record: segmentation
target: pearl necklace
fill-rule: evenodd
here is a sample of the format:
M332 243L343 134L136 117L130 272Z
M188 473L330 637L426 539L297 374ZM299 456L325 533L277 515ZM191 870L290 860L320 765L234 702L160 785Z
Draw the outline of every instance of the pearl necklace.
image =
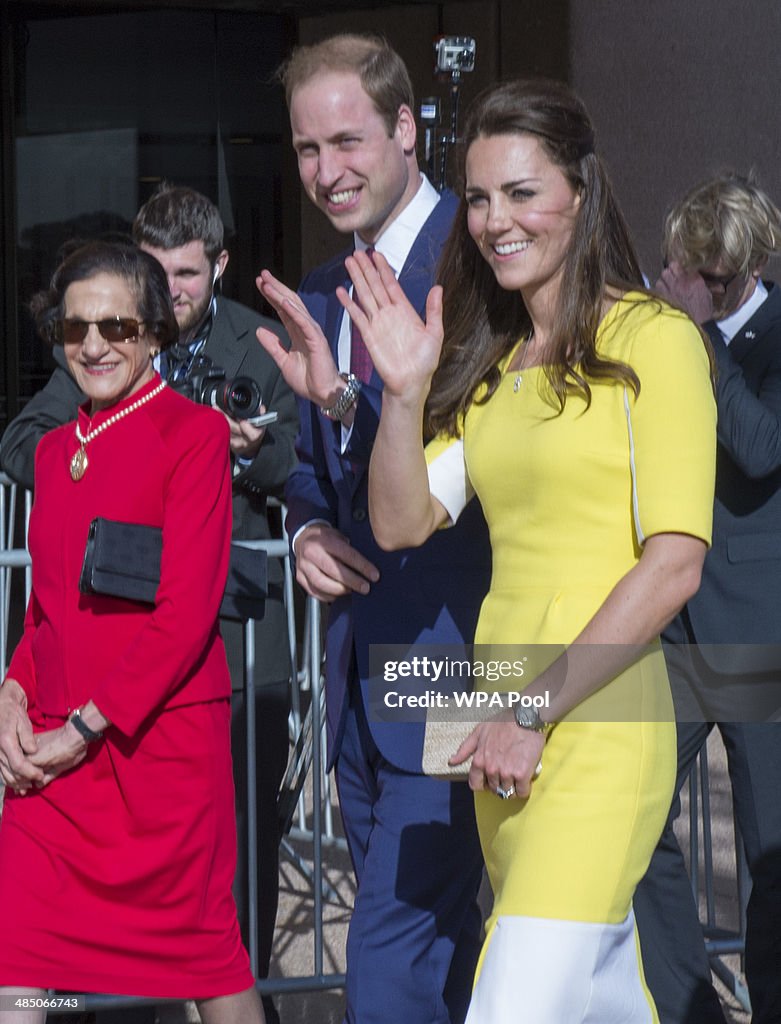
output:
M78 450L69 461L70 474L74 482L80 481L85 474L89 464L85 449L87 444L112 425L136 410L145 404L157 395L167 386L164 380L157 387L124 409L110 417L96 428L88 432L84 437L77 422L74 434L80 445Z

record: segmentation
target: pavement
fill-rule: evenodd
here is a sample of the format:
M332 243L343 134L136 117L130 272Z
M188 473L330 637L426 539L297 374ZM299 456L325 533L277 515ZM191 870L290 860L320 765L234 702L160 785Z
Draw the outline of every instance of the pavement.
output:
M738 929L738 918L734 839L731 798L724 748L716 732L708 743L713 846L713 867L716 921L721 928ZM313 887L290 859L283 857L280 872L280 907L271 974L277 977L302 977L313 972ZM324 853L324 878L334 891L334 898L324 903L324 934L323 973L344 972L345 941L354 888L349 858L343 849L331 846ZM344 1002L341 990L275 996L282 1024L341 1024ZM750 1016L721 981L715 980L729 1024L749 1024ZM684 850L689 850L688 799L684 794L682 813L676 830ZM739 956L724 957L725 965L742 980ZM304 858L311 856L311 844L296 841L294 848ZM706 909L703 895L700 913L705 920ZM336 812L333 818L338 829L338 816ZM486 905L490 900L490 893L486 891Z
M311 874L312 843L304 836L291 839L283 852L280 869L280 907L270 976L290 985L293 978L303 985L315 975L315 917L314 880ZM708 740L713 847L713 868L716 922L721 928L736 929L738 920L734 840L731 800L724 749L717 733ZM333 831L335 839L324 846L322 878L324 885L323 916L322 975L338 975L344 973L346 936L354 894L354 885L349 857L340 836L340 820L334 797ZM340 987L310 991L286 992L272 996L282 1024L342 1024L345 995ZM172 1004L158 1009L158 1024L191 1024L200 1020L193 1004ZM749 1024L750 1016L726 986L718 979L716 983L729 1024ZM688 801L685 793L677 830L683 849L688 852ZM724 957L724 964L742 980L739 956ZM307 786L305 799L307 819L303 824L311 823L311 786ZM484 885L484 907L489 910L490 893ZM100 1014L100 1023L110 1024L109 1014ZM703 896L700 915L705 919L706 908Z

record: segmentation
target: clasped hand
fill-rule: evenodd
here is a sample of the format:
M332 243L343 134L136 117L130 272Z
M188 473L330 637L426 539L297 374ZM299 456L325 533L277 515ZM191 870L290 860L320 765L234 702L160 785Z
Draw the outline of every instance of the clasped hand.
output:
M48 785L55 778L78 765L87 755L87 744L70 722L66 721L63 725L57 728L39 733L36 736L38 743L37 751L30 755L29 761L43 771L43 779L38 788Z
M58 728L35 734L27 712L24 692L16 680L8 678L0 691L0 776L7 787L24 796L31 788L42 788L59 775L80 763L86 755L86 744L69 722Z
M489 722L479 724L462 743L448 762L452 765L461 764L472 756L468 780L471 790L511 790L514 796L524 798L529 795L533 779L537 773L545 742L544 734L518 727L510 711Z
M26 698L23 690L16 680L8 677L0 690L0 777L6 786L21 794L25 793L34 785L43 784L44 773L41 768L31 762L30 757L37 749L37 740L33 733L32 725L26 710Z

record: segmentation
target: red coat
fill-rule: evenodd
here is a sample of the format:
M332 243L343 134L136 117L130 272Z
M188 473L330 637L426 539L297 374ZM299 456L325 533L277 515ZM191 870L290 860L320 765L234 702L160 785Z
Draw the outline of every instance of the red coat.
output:
M72 423L57 429L40 441L36 459L36 495L29 529L34 581L23 637L7 673L25 688L35 729L60 726L70 710L92 699L112 724L81 764L43 789L21 798L8 792L0 832L0 985L23 985L165 997L203 998L243 991L253 982L241 943L231 891L236 853L230 750L230 679L216 619L228 566L231 514L228 427L221 415L166 390L109 427L87 445L88 469L80 482L71 480L68 464L78 445ZM90 520L97 516L163 527L161 583L154 607L79 593L78 582ZM158 377L128 400L89 419L82 408L78 418L83 435L158 385Z

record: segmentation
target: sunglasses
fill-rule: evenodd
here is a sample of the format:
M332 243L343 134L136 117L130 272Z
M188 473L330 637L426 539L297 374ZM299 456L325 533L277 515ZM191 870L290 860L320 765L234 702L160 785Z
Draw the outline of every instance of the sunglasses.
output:
M93 321L85 321L78 319L62 319L57 326L57 338L64 345L82 344L92 323L96 326L102 338L111 343L127 343L138 339L139 329L143 323L134 318L124 317L116 317Z
M739 272L726 276L721 276L710 274L699 270L699 275L710 290L719 289L722 293L726 293L728 289L739 276Z

